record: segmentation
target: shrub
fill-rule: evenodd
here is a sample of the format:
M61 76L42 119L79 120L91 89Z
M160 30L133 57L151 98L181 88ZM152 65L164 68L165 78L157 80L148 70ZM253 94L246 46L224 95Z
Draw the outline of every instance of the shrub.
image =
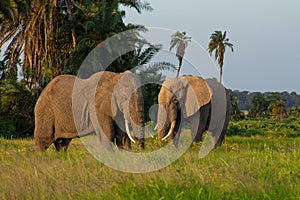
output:
M250 119L252 120L246 119L248 120L234 121L230 122L226 135L231 136L231 135L250 136L258 135L271 137L275 136L276 137L296 137L300 136L300 118L288 118L281 121L277 120L265 119L262 118L258 119Z

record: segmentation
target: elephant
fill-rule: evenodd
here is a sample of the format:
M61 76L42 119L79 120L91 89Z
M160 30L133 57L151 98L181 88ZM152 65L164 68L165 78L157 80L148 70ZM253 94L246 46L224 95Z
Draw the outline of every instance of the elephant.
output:
M144 149L144 103L140 85L140 81L138 77L129 71L117 73L105 71L103 72L98 72L86 79L81 79L71 75L60 75L53 79L45 88L42 92L37 101L34 109L35 121L34 138L36 151L44 151L53 143L57 151L66 151L72 138L79 137L91 134L96 134L102 142L106 143L106 147L111 148L114 140L118 148L131 148L131 142L139 141L142 149ZM133 137L130 132L130 127L132 128ZM98 128L95 124L99 124Z
M202 141L202 136L204 131L207 130L212 133L213 143L214 147L221 146L230 120L231 110L231 104L228 92L225 87L214 79L209 79L205 80L197 76L185 75L178 78L167 78L163 83L158 96L158 102L159 106L157 116L157 124L154 129L158 131L158 139L165 140L168 138L173 141L174 145L177 147L182 127L182 122L185 121L190 124L192 139L197 143Z

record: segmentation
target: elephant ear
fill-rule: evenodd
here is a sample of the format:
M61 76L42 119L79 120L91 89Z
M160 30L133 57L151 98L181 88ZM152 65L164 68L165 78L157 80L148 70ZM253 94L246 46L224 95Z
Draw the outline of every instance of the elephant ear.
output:
M200 77L194 76L182 76L184 77L180 77L181 82L182 82L186 89L186 94L184 100L185 101L181 103L184 105L184 108L182 109L181 110L184 117L189 117L196 113L201 107L207 104L211 101L212 96L212 92L210 87L207 84L205 80Z
M114 85L111 99L111 107L113 115L114 116L115 116L118 109L122 112L124 112L127 108L128 110L128 103L134 89L135 83L136 79L135 75L132 72L128 71L123 72L125 73L121 73L114 77L112 81L112 85Z
M95 98L95 106L98 111L103 111L107 112L103 114L114 117L115 116L117 111L117 107L116 103L115 98L111 91L106 89L107 88L100 87L99 90L102 89L101 92L97 92Z
M115 117L116 116L118 108L116 100L114 96L115 95L111 95L111 111L112 115L110 116Z

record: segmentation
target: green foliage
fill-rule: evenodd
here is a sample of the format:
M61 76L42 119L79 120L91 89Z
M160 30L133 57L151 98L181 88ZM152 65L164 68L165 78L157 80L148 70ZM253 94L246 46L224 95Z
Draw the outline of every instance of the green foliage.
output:
M238 101L238 105L239 109L244 110L249 110L251 107L252 98L258 94L260 94L266 97L271 93L269 92L260 93L262 92L255 92L243 91L233 90L235 91L230 91L230 95L232 95L236 97ZM294 106L299 106L300 104L300 95L295 92L289 92L291 93L284 91L286 92L279 92L280 99L283 99L287 101L285 105L286 105L287 108L290 108Z
M244 114L241 111L238 106L238 100L236 96L230 95L230 99L232 107L231 119L234 120L240 120L244 118Z
M249 111L249 117L253 118L270 117L273 119L283 120L286 116L287 118L287 111L285 106L286 102L286 100L282 100L279 93L275 93L267 92L269 93L260 94L262 93L257 93L253 96L251 105L251 109Z
M125 11L120 9L120 5L131 7L135 9L139 12L143 10L152 10L148 3L143 3L139 1L120 1L116 0L110 1L105 0L97 1L89 0L87 1L72 1L75 11L73 15L77 20L73 22L72 27L76 29L76 38L78 42L72 54L72 57L69 61L69 65L71 66L73 73L77 71L79 67L88 54L90 52L96 47L101 48L101 43L106 39L124 31L135 29L142 31L146 31L143 26L130 24L127 25L122 21L125 16ZM101 49L109 55L119 55L118 59L111 63L107 70L115 72L122 72L130 69L134 67L129 64L133 58L133 54L132 51L122 56L119 52L121 51L120 46L117 47L109 46ZM134 41L138 39L138 34ZM122 42L127 42L123 40ZM132 45L132 43L127 45Z
M300 117L300 106L294 106L290 108L289 108L287 112L288 112L288 116L295 117L297 118Z
M152 9L150 5L141 1L125 1L113 0L109 1L105 0L97 1L90 0L80 1L61 0L55 1L48 0L44 1L32 0L34 1L5 1L1 2L0 13L1 24L0 29L0 47L8 43L7 54L10 51L7 69L13 68L14 64L23 54L22 69L22 73L24 80L22 83L30 89L43 88L51 79L60 74L76 74L79 67L89 52L100 43L109 37L121 32L131 29L138 28L143 29L142 26L130 24L126 25L123 21L126 12L120 8L121 5L133 8L140 13L142 10L151 11ZM126 65L128 60L132 59L132 56L128 55L116 60L112 65L110 71L120 72L127 70ZM0 75L3 75L2 70L0 67Z
M26 88L19 83L12 82L8 81L0 81L0 136L8 138L26 137L33 134L33 123L34 118L33 113L34 107L37 97L32 95Z
M263 94L259 93L258 93L253 96L251 104L251 109L249 111L249 117L254 118L263 117L267 117L269 113L268 114L269 100L268 102L266 98Z
M283 119L286 117L287 117L287 112L285 107L286 101L281 99L279 93L271 93L269 97L269 100L270 104L268 108L269 108L271 114L271 118L274 119L282 120Z
M228 136L238 135L239 136L248 136L246 137L257 135L265 136L270 137L299 137L300 135L300 118L287 118L281 121L276 120L266 119L261 118L259 119L250 119L238 121L231 121L229 125L229 127L226 134Z

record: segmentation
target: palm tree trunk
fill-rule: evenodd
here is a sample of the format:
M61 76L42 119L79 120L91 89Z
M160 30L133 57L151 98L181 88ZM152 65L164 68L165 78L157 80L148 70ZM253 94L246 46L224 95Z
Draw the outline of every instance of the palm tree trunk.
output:
M178 57L179 63L178 70L177 71L176 78L178 78L181 67L182 63L182 57L180 57L179 59Z
M222 81L223 69L223 64L224 54L223 53L219 53L218 60L218 61L220 68L220 82L222 85Z
M73 16L71 8L70 1L68 0L65 1L66 4L68 16L68 20L72 22L73 20ZM72 28L71 31L72 38L73 44L74 49L76 46L76 41L75 28Z
M220 67L220 82L222 85L222 79L223 71L221 65Z

